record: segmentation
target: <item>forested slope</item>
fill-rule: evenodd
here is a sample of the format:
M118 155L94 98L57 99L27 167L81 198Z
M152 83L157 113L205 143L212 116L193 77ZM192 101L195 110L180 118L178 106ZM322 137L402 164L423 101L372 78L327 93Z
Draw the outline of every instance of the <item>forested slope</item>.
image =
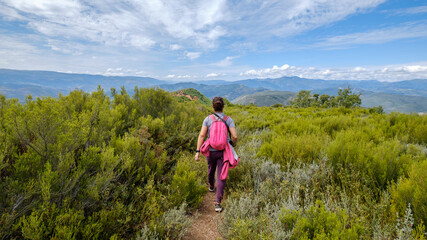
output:
M198 207L206 190L206 161L195 163L192 151L204 117L212 110L197 101L182 101L170 93L161 90L136 88L132 97L123 89L111 91L110 97L100 87L96 92L88 93L77 90L58 98L28 99L23 106L18 100L0 97L0 239L180 239L191 222L187 213ZM425 239L427 213L427 116L400 114L381 114L370 109L327 106L321 107L259 107L228 104L224 111L236 122L239 139L237 151L241 158L239 165L229 172L224 203L223 221L219 223L222 234L229 239Z

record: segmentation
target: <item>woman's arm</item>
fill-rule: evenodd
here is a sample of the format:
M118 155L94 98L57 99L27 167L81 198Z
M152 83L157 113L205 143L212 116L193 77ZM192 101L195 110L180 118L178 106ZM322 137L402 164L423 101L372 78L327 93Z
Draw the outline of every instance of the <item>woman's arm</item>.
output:
M209 129L205 126L202 126L198 139L197 143L197 147L196 150L200 150L200 148L203 143L207 133L207 129ZM200 152L196 152L195 156L195 160L198 161L200 160Z
M238 140L237 136L237 132L235 127L231 127L229 128L231 135L231 139L233 143L234 147L237 143L237 139Z

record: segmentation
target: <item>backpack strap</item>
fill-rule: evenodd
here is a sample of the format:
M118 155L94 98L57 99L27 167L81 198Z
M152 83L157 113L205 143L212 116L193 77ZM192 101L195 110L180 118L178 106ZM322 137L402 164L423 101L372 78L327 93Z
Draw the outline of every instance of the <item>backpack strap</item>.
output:
M224 116L224 119L219 116L215 113L213 113L213 115L210 115L213 120L216 121L218 121L212 116L214 115L219 118L223 123L224 121L225 126L226 125L228 133L229 133L230 137L231 140L231 134L228 124L227 125L226 120L230 117L228 116Z

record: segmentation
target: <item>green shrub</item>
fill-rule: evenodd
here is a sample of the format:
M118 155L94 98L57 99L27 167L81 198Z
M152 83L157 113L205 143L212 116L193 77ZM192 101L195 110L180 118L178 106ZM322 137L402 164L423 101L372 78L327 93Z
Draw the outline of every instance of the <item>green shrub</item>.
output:
M351 166L354 170L362 172L367 177L372 180L372 187L377 187L380 189L385 189L389 181L395 181L406 172L408 164L412 162L405 154L405 146L396 140L385 141L381 141L370 133L350 130L348 131L338 133L334 141L330 142L327 153L331 163L335 168L340 167L348 168Z
M172 209L188 201L191 207L196 207L200 202L203 194L206 190L201 181L199 170L188 163L181 161L175 166L182 153L194 148L196 138L207 109L199 104L193 102L179 103L168 93L162 90L150 89L139 89L132 99L123 87L120 92L112 90L112 101L100 87L90 94L79 90L72 91L69 95L56 98L38 98L34 101L30 95L24 105L12 100L5 100L0 95L0 140L5 140L0 142L0 184L2 191L0 195L0 238L61 239L105 239L134 238L142 226L159 230L159 237L174 238L182 235L183 227L172 225L162 230L159 225L172 221L168 218L162 223L158 220L173 213ZM181 214L180 222L184 222L185 214Z
M282 210L279 219L285 229L292 230L292 239L359 239L359 236L363 230L362 226L356 222L349 219L348 215L344 211L340 210L333 212L326 210L322 202L318 201L315 206L310 207L306 212L296 211Z
M410 204L415 220L415 224L419 225L419 224L427 222L427 170L427 161L414 162L409 173L409 177L400 179L398 183L391 186L392 206L392 211L398 213L400 217L404 215L409 203Z
M169 201L173 202L173 205L179 205L185 202L192 207L198 207L203 199L204 193L205 195L207 189L205 184L201 183L196 171L192 169L191 164L198 164L191 158L192 162L185 160L181 158L178 162L176 168L170 187L171 193Z
M229 110L239 127L239 134L243 132L243 141L239 141L238 152L242 158L237 168L230 172L227 191L231 193L226 201L226 209L224 213L224 224L229 228L224 231L225 236L234 239L244 238L257 239L293 239L315 238L334 239L390 239L397 236L396 219L391 210L392 208L388 187L400 178L409 179L411 165L417 163L426 161L426 146L419 140L425 137L420 134L426 125L422 116L399 114L383 114L371 113L366 109L333 108L329 109L305 108L262 108L237 106ZM292 228L283 226L279 219L280 208L293 214L288 214L288 225L292 219L302 219L297 228L295 220ZM423 232L418 225L410 226L405 233L412 231L412 227L417 227L412 234L422 240ZM344 229L338 230L327 224L327 220ZM401 213L405 212L407 201L403 201ZM246 208L258 208L253 212L246 212ZM323 208L315 202L319 200L323 203ZM310 208L311 216L306 215ZM258 121L255 125L247 123ZM413 216L416 220L416 210Z
M181 239L184 235L187 229L191 225L191 221L186 215L186 204L184 203L179 207L170 209L164 213L158 225L158 230L163 239Z
M270 142L266 142L262 145L258 154L259 157L271 158L275 162L280 164L285 165L290 162L294 162L301 161L307 163L315 161L319 158L321 151L322 147L327 141L327 137L310 134L297 136L298 135L292 135L278 136L273 138Z

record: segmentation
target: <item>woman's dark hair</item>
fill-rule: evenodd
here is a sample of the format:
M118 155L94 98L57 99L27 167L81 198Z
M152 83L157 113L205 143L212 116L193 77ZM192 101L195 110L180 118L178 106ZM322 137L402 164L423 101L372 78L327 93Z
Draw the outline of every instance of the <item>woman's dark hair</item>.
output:
M212 105L215 111L220 112L223 110L224 106L224 102L222 97L214 97L212 101Z

